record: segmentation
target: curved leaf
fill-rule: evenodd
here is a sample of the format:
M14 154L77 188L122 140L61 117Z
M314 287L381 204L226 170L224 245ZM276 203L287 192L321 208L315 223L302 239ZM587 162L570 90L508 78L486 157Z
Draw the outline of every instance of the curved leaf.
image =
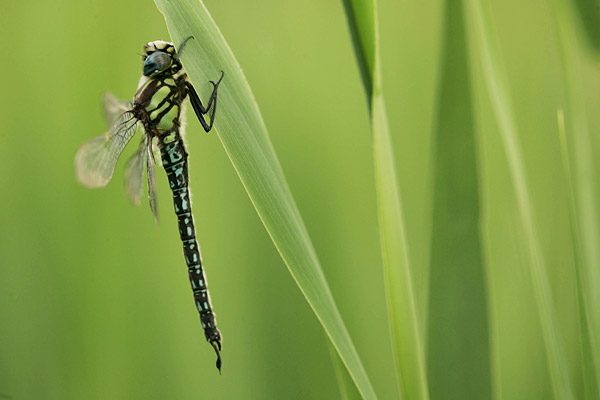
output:
M196 40L189 41L182 56L182 62L191 81L197 87L201 87L208 81L218 76L221 69L227 73L219 88L219 109L215 129L257 212L282 258L324 328L358 388L364 398L376 399L374 391L341 317L326 281L317 256L288 186L268 135L266 127L245 77L231 50L202 2L198 0L156 0L157 6L165 17L169 31L175 44L192 34Z

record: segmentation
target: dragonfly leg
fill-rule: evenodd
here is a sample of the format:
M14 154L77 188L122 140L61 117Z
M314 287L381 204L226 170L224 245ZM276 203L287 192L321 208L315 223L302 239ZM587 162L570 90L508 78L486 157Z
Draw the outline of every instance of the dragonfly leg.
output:
M192 106L197 116L205 131L209 132L212 128L214 122L217 105L217 93L218 87L224 76L224 72L222 71L220 79L216 82L210 81L213 85L213 91L206 106L204 106L193 86L190 82L185 82ZM210 111L209 122L206 121L205 117ZM212 112L210 110L212 105Z

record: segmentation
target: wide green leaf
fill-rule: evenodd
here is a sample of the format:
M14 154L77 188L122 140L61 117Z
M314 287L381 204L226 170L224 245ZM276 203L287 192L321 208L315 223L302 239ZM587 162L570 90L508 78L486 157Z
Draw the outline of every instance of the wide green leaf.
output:
M364 398L372 399L376 397L373 389L338 310L326 281L318 259L302 219L296 206L269 138L266 127L246 79L230 48L201 0L156 0L156 4L165 17L170 34L176 44L192 34L196 39L188 42L182 61L190 79L197 88L204 87L207 81L218 77L221 69L227 73L219 89L219 108L215 129L256 210L287 267L320 321L358 388Z

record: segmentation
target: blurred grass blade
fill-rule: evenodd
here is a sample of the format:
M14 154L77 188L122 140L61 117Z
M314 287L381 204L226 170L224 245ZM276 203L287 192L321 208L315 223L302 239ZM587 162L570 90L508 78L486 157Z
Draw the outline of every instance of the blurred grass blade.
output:
M377 4L375 0L343 0L357 58L369 104L373 137L375 172L375 180L378 202L379 225L389 317L393 342L395 363L398 372L401 395L408 399L428 399L428 390L424 364L422 341L419 335L419 322L416 310L414 288L409 261L406 236L395 169L395 163L382 90L379 54Z
M566 1L570 1L575 7L577 11L577 21L581 27L581 29L585 34L587 41L596 52L600 52L600 0L563 0Z
M573 245L574 259L577 287L577 294L580 328L581 346L583 365L583 377L586 400L598 400L600 395L598 384L600 381L596 379L597 370L596 353L594 345L597 338L592 333L594 329L590 329L590 317L589 312L590 308L587 303L587 296L585 296L585 288L586 283L583 278L584 272L582 269L582 246L580 221L577 217L577 211L575 197L575 192L571 168L571 164L565 129L565 119L563 110L559 109L557 113L558 127L563 165L567 184L570 226Z
M219 107L215 129L254 206L286 265L326 331L363 397L369 399L377 398L340 315L324 276L312 244L289 189L269 138L266 128L248 84L231 50L202 2L198 0L156 0L156 4L165 17L173 41L179 45L188 35L194 35L195 39L189 42L182 56L182 60L190 79L198 90L210 88L208 81L218 78L220 70L224 70L226 75L219 89Z
M433 141L434 160L433 175L434 190L430 275L427 356L428 376L432 398L455 399L490 399L492 395L487 301L484 264L480 234L479 180L476 159L475 132L467 44L462 0L454 1L446 0L443 39L437 112Z
M569 0L552 0L552 9L558 35L564 84L566 89L566 102L559 125L562 135L563 160L567 174L571 206L571 218L575 219L573 232L576 236L574 250L577 257L576 261L581 312L585 322L584 330L588 333L588 338L583 340L589 340L590 354L584 354L585 357L591 357L595 366L588 365L587 370L595 370L595 379L589 384L594 384L598 393L600 382L600 247L600 228L598 224L598 197L596 192L597 182L592 141L588 124L584 86L582 79L583 70L577 44L579 43L576 32L574 12Z
M348 22L349 28L364 89L365 89L368 103L370 108L372 99L375 55L375 17L374 0L343 0L344 7Z
M485 0L469 0L465 3L469 22L472 27L472 49L477 52L482 66L483 77L499 127L501 137L508 161L510 174L516 193L518 210L523 227L529 261L528 266L538 313L540 320L549 374L555 398L567 400L574 399L574 395L567 364L554 309L552 295L543 254L541 250L537 228L535 224L532 204L516 125L509 93L507 76L502 63L499 47L491 27L492 20Z

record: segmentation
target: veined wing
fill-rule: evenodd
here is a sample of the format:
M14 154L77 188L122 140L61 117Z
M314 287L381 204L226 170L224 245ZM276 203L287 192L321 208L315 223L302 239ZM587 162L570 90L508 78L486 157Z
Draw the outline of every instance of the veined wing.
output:
M148 191L150 207L152 211L156 221L158 221L156 202L155 171L154 173L154 158L152 150L152 145L151 141L145 133L137 151L128 161L125 172L125 189L131 200L135 205L139 205L143 189L142 186L144 169L147 168L148 174Z
M125 101L117 99L113 94L109 92L105 92L103 97L104 111L106 121L108 126L112 126L121 114L131 109L132 105L130 101Z
M141 142L136 152L128 161L125 170L125 189L131 200L136 205L140 205L140 200L142 192L143 172L146 167L148 154L147 152L148 138L146 134L144 134Z
M112 126L110 130L104 134L94 138L86 142L79 147L75 156L75 167L78 180L87 187L94 188L106 186L112 177L114 172L115 167L121 153L133 136L137 128L138 122L133 113L129 111L121 114Z
M146 149L147 153L147 160L148 182L148 186L150 207L155 218L155 221L158 222L157 204L156 197L155 171L154 165L155 165L154 155L152 145L152 140L148 140L148 145Z

